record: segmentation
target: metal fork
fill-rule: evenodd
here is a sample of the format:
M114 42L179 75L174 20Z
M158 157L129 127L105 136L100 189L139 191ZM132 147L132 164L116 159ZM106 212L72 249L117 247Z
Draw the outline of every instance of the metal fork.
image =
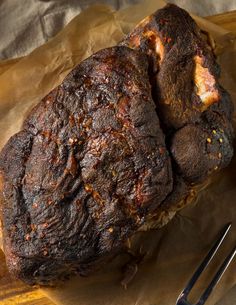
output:
M176 305L193 305L187 300L188 296L192 289L195 284L202 273L206 268L213 258L217 252L222 243L229 231L231 227L231 224L228 224L223 230L223 231L220 236L220 237L206 256L200 265L197 269L188 283L177 299ZM226 258L218 270L215 274L212 280L209 285L205 290L195 305L201 305L205 304L206 301L226 270L233 259L236 253L236 247L235 247Z

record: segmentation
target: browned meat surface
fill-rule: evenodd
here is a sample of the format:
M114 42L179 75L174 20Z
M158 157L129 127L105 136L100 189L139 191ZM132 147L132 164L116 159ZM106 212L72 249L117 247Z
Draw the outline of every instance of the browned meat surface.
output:
M206 42L201 31L187 12L174 5L170 4L143 20L120 44L128 46L133 49L139 50L148 55L150 79L152 85L153 95L160 121L167 138L167 146L171 154L174 174L174 189L162 205L161 210L172 205L172 212L177 209L175 205L179 205L179 201L187 199L192 193L192 187L205 179L215 172L228 165L233 155L232 141L233 141L232 119L233 105L228 94L219 84L220 70L210 46Z
M3 195L2 206L4 228L5 250L8 265L11 272L29 284L49 284L73 272L85 274L92 270L94 263L114 254L121 250L127 238L144 223L147 214L151 214L172 189L172 175L169 156L165 146L164 137L159 125L159 121L151 95L151 90L148 77L146 57L125 47L116 47L100 51L76 67L58 88L54 89L31 113L26 120L22 131L11 138L1 153L0 162Z
M143 20L120 44L139 50L149 55L151 77L159 115L163 126L170 132L173 128L176 130L190 123L198 123L204 110L210 109L219 111L229 119L232 113L232 105L225 92L220 86L218 80L220 71L210 47L203 38L200 30L194 21L187 12L174 5L170 4Z
M100 51L84 61L69 74L61 85L52 91L32 111L26 120L21 131L10 139L0 154L0 191L5 253L10 271L19 278L30 284L49 285L74 273L86 275L123 249L127 239L150 223L160 226L164 224L194 196L195 187L215 172L229 164L233 153L232 144L233 137L232 124L232 103L228 94L219 84L219 68L211 50L196 24L185 11L173 5L168 5L163 9L158 11L141 22L118 46Z

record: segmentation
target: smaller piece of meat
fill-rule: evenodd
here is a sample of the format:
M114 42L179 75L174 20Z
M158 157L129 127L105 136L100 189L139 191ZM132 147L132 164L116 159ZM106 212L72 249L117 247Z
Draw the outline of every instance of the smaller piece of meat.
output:
M203 37L201 30L186 11L172 4L168 4L164 8L159 10L139 23L135 28L120 44L125 45L143 52L148 55L150 76L153 88L154 99L157 105L157 109L162 126L165 130L165 133L169 133L173 130L176 130L190 123L198 123L203 112L215 104L221 104L222 115L227 115L229 120L233 111L232 103L229 98L225 98L224 91L219 84L218 80L220 74L220 70L211 48Z
M206 40L203 33L188 13L184 10L172 4L168 4L164 8L157 11L152 15L147 17L137 25L133 31L124 38L120 45L125 45L133 49L140 50L149 57L149 75L152 86L153 98L155 102L161 126L166 136L166 145L171 154L174 182L174 188L158 209L161 213L170 211L174 216L174 210L178 211L180 203L184 206L186 201L191 197L195 187L200 183L207 180L212 174L228 165L233 155L233 141L234 135L232 125L233 104L229 95L219 83L220 71L211 47Z

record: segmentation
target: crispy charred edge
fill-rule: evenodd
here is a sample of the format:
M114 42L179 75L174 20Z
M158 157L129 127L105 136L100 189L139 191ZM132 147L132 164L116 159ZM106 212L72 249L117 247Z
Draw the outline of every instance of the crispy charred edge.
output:
M23 221L27 221L27 213L23 197L22 196L22 183L25 172L25 164L32 148L32 136L27 131L23 130L11 137L0 153L0 174L2 182L0 193L1 193L1 209L2 231L4 243L3 244L7 265L10 272L20 278L21 274L17 263L18 258L15 252L15 246L11 239L10 235L14 234L14 218L23 217ZM15 160L14 164L9 165L6 161L12 152L16 154ZM7 194L7 187L12 190L13 194ZM16 205L14 202L16 200Z
M79 274L82 277L86 277L90 275L94 272L100 269L117 256L122 250L112 253L107 253L102 257L100 257L95 260L82 263L71 263L71 261L65 261L61 262L54 259L48 259L34 258L34 261L30 258L22 257L12 254L11 255L14 262L14 269L9 264L8 266L10 273L15 277L21 280L31 286L33 286L36 288L45 287L49 287L53 288L59 286L65 281Z

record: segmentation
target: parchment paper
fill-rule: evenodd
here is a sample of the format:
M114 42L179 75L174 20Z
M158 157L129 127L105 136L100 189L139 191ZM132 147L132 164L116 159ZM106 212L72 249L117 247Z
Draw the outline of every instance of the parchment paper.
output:
M192 295L191 300L194 301L207 284L222 260L236 243L236 158L234 158L230 166L219 174L214 175L211 185L200 193L195 202L181 212L166 226L161 229L139 233L131 240L131 245L134 252L145 254L144 259L140 264L136 275L125 291L120 283L123 277L121 268L129 259L126 254L118 257L104 268L92 276L85 278L76 277L57 288L43 289L44 293L57 304L70 305L131 305L174 305L178 295L197 266L216 238L220 229L231 220L233 224L231 232L219 254L209 268L207 273L202 277ZM71 22L66 28L47 44L37 49L28 56L13 63L7 62L0 66L0 147L2 147L9 137L20 129L23 120L28 111L45 95L54 87L60 83L68 72L79 62L101 48L108 47L114 45L142 19L164 5L162 1L147 0L138 5L130 7L122 11L114 12L109 8L104 6L98 6L92 7L82 13ZM230 92L234 100L236 100L235 84L236 80L236 43L233 35L199 17L195 17L201 27L210 32L216 41L217 51L222 69L222 83ZM231 265L207 304L212 305L226 297L227 292L236 285L236 262Z

